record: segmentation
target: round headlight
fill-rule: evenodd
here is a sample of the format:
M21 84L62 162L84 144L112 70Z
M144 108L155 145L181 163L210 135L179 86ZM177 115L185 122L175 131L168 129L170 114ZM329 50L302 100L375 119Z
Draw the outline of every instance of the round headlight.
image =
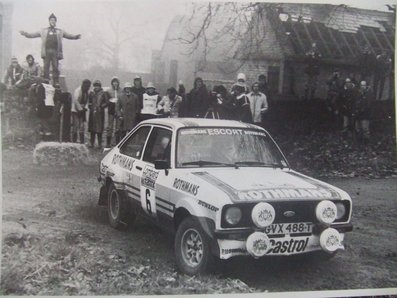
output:
M346 209L345 205L341 202L336 202L335 204L337 208L337 212L336 219L338 219L338 220L345 216L346 213Z
M240 221L242 216L242 212L240 208L236 207L231 207L226 210L225 217L226 222L230 224L231 225L235 225Z
M324 224L330 224L336 220L337 216L337 209L336 205L332 202L327 200L323 200L317 205L316 210L316 216L319 221Z
M274 222L275 216L275 211L273 207L273 206L268 203L261 202L257 204L256 204L252 211L251 215L253 222L257 227L262 228L263 228L270 225Z
M321 233L320 238L320 245L323 250L330 253L335 251L343 247L342 243L342 239L340 233L335 229L331 228L327 228Z
M252 234L247 238L246 245L247 252L254 257L261 257L265 255L270 248L271 244L270 240L266 234L259 232L255 232Z

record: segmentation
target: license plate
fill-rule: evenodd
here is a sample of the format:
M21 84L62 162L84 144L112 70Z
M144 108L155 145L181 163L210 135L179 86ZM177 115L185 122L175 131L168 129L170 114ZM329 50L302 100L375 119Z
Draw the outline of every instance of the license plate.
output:
M277 224L273 224L269 226L264 229L264 232L269 235L282 235L300 233L312 233L312 223L281 223Z

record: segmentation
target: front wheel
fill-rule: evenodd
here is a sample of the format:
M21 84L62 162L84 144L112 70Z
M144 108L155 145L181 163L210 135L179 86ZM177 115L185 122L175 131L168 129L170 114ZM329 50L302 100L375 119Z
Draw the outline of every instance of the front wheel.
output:
M108 214L109 222L112 227L120 230L124 230L128 228L128 225L132 223L135 218L135 216L131 213L129 209L129 205L127 199L123 193L116 189L113 183L109 186L108 197Z
M176 262L179 269L182 272L189 275L194 275L206 272L211 266L213 264L214 258L210 251L209 239L197 219L193 217L186 217L179 226L175 238L175 248Z

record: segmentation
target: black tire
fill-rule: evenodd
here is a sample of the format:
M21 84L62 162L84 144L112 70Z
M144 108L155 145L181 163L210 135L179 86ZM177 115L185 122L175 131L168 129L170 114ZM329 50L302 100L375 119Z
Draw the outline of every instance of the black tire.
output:
M215 259L210 250L210 240L204 231L199 222L196 218L189 216L184 219L178 227L175 239L175 244L174 246L177 266L180 271L188 275L195 275L204 273L211 269L214 263Z
M116 189L112 182L109 187L108 194L108 217L110 225L114 228L119 230L123 230L127 229L130 224L132 224L135 219L135 215L129 210L130 207L127 200L126 196L120 191Z

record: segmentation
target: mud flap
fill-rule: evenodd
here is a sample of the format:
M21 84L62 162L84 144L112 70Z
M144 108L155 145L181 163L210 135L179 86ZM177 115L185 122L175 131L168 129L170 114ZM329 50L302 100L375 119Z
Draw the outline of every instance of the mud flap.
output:
M99 206L106 206L108 205L107 194L107 188L104 184L100 189L100 191L98 203Z

